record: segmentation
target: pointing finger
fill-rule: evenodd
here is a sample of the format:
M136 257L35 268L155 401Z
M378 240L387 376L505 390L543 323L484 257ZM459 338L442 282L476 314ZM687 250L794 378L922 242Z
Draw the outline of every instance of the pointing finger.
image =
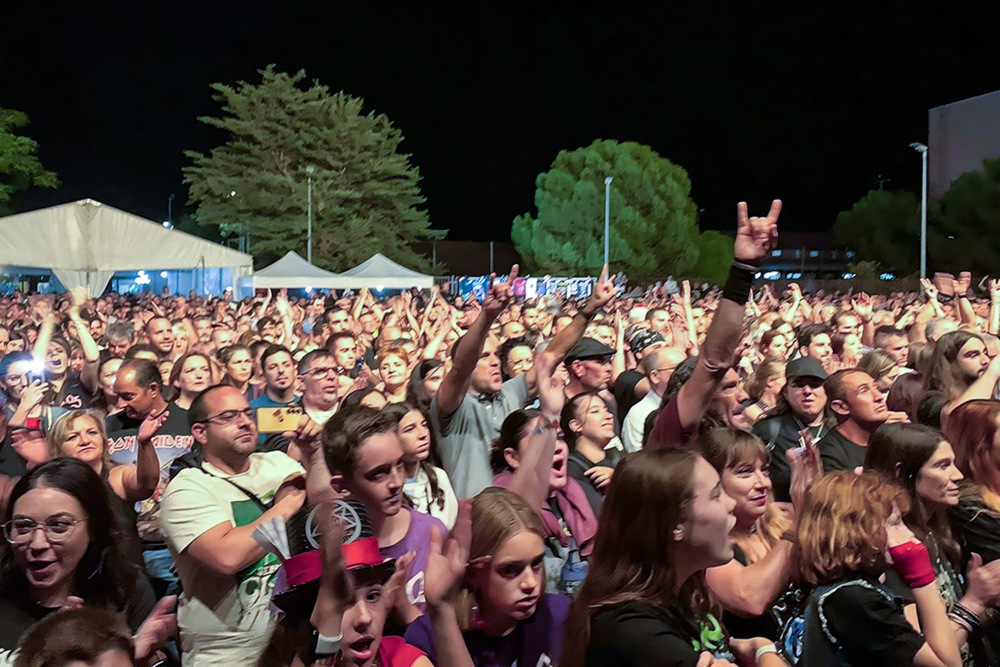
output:
M603 283L607 282L608 278L608 271L609 269L608 264L605 263L599 278L599 283Z
M508 283L513 285L513 281L518 277L519 271L519 264L514 264L508 277Z

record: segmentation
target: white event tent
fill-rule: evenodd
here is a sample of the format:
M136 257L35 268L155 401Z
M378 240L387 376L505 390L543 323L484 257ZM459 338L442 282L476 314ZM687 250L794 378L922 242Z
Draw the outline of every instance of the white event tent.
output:
M335 282L339 275L315 266L293 251L289 251L286 255L276 262L254 273L252 277L243 280L252 282L253 289L277 289L284 288L295 289L307 287L318 289L328 289L336 287Z
M363 287L389 289L408 289L412 287L423 289L429 289L433 286L434 280L433 276L423 274L397 264L380 253L376 254L358 266L338 274L333 287L340 289L355 289Z
M194 273L200 271L204 287L206 269L228 269L232 287L242 277L252 273L252 256L180 231L168 229L157 223L90 199L0 218L0 263L13 271L22 268L50 270L67 290L84 285L93 295L101 294L116 271L171 270ZM197 283L193 277L187 281L192 287Z

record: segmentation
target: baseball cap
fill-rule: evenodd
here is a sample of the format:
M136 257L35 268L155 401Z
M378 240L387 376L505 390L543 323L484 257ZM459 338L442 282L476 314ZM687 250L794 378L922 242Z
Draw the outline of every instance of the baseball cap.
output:
M787 363L785 372L786 380L790 380L796 377L815 377L825 381L828 375L819 361L810 357L800 357Z

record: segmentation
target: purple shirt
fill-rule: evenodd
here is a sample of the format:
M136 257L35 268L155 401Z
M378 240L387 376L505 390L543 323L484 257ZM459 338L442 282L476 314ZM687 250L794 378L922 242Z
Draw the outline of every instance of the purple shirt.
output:
M471 629L462 634L475 667L511 667L515 664L526 667L548 666L558 664L561 651L561 639L569 613L570 599L561 595L543 594L534 615L518 624L514 631L503 637L493 637ZM433 664L437 664L435 640L430 618L425 614L409 625L405 633L405 642L424 651Z
M380 555L384 558L398 559L410 551L415 552L416 556L407 570L407 581L405 587L408 599L420 612L425 611L424 583L424 574L428 557L431 533L432 529L436 527L443 541L448 536L448 530L441 521L433 517L410 509L411 515L411 520L409 528L403 539L396 543L379 549Z

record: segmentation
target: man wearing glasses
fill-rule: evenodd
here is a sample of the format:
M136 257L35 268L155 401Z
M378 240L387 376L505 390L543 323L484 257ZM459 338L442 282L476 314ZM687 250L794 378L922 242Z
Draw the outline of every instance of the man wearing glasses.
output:
M301 403L305 413L316 424L321 427L333 416L337 409L340 397L339 367L333 355L325 349L320 348L312 351L303 356L298 365L298 373L302 380L303 388Z
M188 666L254 664L268 642L277 617L268 609L279 560L259 546L252 537L254 530L274 518L286 522L301 509L306 497L303 467L281 451L258 452L254 412L238 389L218 384L203 391L193 400L188 416L192 436L200 446L205 458L201 466L182 469L168 485L162 501L162 526L183 585L178 614L184 664ZM292 441L299 449L314 449L318 430L298 431Z

